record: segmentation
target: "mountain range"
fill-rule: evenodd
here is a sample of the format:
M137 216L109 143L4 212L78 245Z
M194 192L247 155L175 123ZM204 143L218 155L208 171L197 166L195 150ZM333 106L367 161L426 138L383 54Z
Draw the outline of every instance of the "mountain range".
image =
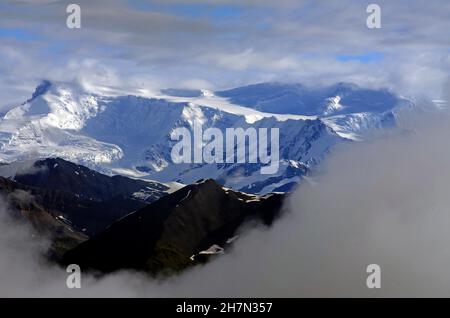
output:
M166 185L160 183L133 179L122 176L107 176L82 166L57 158L51 158L40 160L14 163L0 166L0 175L6 184L14 185L14 189L29 193L27 195L42 206L57 219L63 222L68 221L73 230L89 236L96 234L118 219L160 198L174 190Z
M41 158L59 157L85 166L108 175L117 174L134 178L189 184L201 178L211 178L223 185L236 190L259 194L290 191L307 173L321 162L335 144L367 139L377 130L395 126L399 109L413 105L413 102L386 90L363 89L353 84L342 83L318 89L311 89L299 84L264 83L215 92L204 90L166 89L154 94L127 95L84 87L78 84L56 83L44 81L36 89L30 99L8 111L0 121L0 160L6 163ZM215 164L191 163L175 164L171 158L171 150L175 142L170 137L174 129L183 127L191 131L197 123L204 128L217 128L223 131L227 128L278 128L280 132L280 167L277 173L270 175L259 174L262 163L219 163Z
M226 252L237 238L244 227L256 224L270 225L281 213L284 199L293 188L325 159L327 154L338 144L368 140L378 132L395 126L403 109L415 106L413 102L389 91L361 88L353 84L341 83L327 87L311 88L298 84L263 83L219 91L171 88L155 93L124 94L120 91L86 88L81 85L43 81L28 100L6 112L0 121L0 193L5 200L14 219L30 223L34 233L48 237L51 242L47 257L63 265L74 263L88 269L105 273L123 269L141 270L153 274L177 272ZM222 132L229 128L279 128L280 159L278 172L270 175L260 174L262 163L174 163L171 158L171 150L176 142L170 138L174 130L181 127L192 133L199 124L203 129L216 128ZM250 147L248 152L257 150Z
M196 255L217 254L227 247L238 234L238 230L244 223L253 221L267 225L270 225L280 212L284 196L283 194L269 194L263 197L243 193L224 188L211 179L207 179L187 186L119 220L98 235L69 251L64 255L63 264L77 264L86 269L94 269L103 272L109 272L121 269L132 269L144 271L150 273L177 272L196 264L199 259Z
M163 184L132 179L121 176L107 176L59 158L52 158L25 164L0 165L0 194L6 202L10 216L17 221L31 225L30 235L37 235L48 238L51 243L46 255L51 260L63 264L76 263L86 270L90 269L105 273L125 268L140 270L153 274L178 272L190 266L207 261L211 257L222 253L237 237L243 224L261 224L270 225L281 211L284 194L271 194L260 196L235 191L221 186L212 179L202 180L181 188L170 188ZM148 196L135 195L144 191Z

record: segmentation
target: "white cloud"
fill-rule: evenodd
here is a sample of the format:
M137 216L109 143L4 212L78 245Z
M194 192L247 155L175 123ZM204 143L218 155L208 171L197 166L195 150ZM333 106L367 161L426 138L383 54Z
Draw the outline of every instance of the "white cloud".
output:
M224 88L266 80L297 81L312 85L344 81L352 81L362 85L385 86L398 90L402 94L426 94L440 99L440 87L450 70L449 55L450 44L446 32L450 27L450 21L446 15L450 10L450 2L443 0L425 4L420 1L379 1L382 11L382 30L369 30L366 26L366 1L338 1L332 2L300 1L222 1L219 5L206 0L189 1L196 4L210 4L209 8L230 6L237 12L237 16L214 18L189 16L175 6L179 1L138 2L143 6L150 5L148 9L135 8L125 1L84 1L79 1L82 8L83 29L71 30L64 27L65 18L64 1L49 1L45 4L10 2L1 14L0 27L19 28L33 35L31 40L2 38L0 73L2 80L3 105L27 98L24 90L30 88L43 78L65 81L81 78L122 86L143 85L142 89L155 89L163 87L179 87L195 78L196 84L209 83L210 88ZM378 61L366 63L357 60L344 62L336 59L337 55L362 55L376 51L382 58ZM97 61L88 68L85 61ZM78 69L72 65L82 65Z

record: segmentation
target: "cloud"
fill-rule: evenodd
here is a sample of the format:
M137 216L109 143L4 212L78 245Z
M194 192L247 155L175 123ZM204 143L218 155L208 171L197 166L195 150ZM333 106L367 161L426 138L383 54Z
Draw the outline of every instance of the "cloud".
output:
M48 278L42 275L46 270L47 266L40 257L40 253L48 246L48 242L44 239L37 239L37 237L33 236L31 228L24 224L20 224L11 218L11 216L7 201L2 197L0 200L0 251L1 255L0 260L0 297L4 297L25 296L35 285L40 283L40 278Z
M3 31L0 68L3 105L9 105L26 99L41 78L64 82L89 78L97 85L134 86L154 90L165 87L178 87L194 75L198 86L205 82L218 89L269 80L293 81L313 85L328 84L343 81L353 81L359 84L374 87L386 86L406 95L422 94L440 99L440 86L450 71L448 31L450 24L447 14L450 10L450 2L443 0L425 4L421 1L378 1L382 9L382 30L369 30L366 26L366 1L330 1L326 2L285 0L281 1L219 1L195 0L187 2L174 1L91 1L79 0L82 11L82 29L73 31L65 27L65 1L10 1L4 4L0 13L0 27ZM369 63L356 60L339 60L339 56L363 56L375 52L383 57ZM83 65L87 61L95 61L92 67L72 68L73 63ZM8 30L25 34L25 38L8 36ZM216 14L231 7L236 14L226 15Z
M8 200L20 202L23 204L27 205L33 202L34 197L30 192L19 189L16 189L16 190L9 194L8 196Z
M16 177L17 176L24 175L29 175L45 173L48 171L48 167L44 165L39 166L35 165L35 161L31 160L30 161L26 161L17 165L19 166L15 172Z

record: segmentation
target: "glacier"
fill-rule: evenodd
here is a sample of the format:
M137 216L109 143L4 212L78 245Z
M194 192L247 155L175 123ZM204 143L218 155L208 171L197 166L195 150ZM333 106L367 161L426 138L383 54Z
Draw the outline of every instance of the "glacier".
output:
M105 93L112 90L98 90L75 83L52 83L44 80L36 89L29 100L9 110L0 121L0 160L5 163L52 157L59 157L108 174L120 174L132 177L166 182L191 183L203 178L213 178L225 186L237 190L261 194L277 191L288 191L320 163L336 144L369 139L374 132L395 126L399 109L414 103L389 91L363 89L353 84L337 84L327 88L310 89L298 84L264 83L218 92L203 90L166 89L149 96L135 94ZM171 140L171 132L177 128L184 127L191 131L196 124L201 124L203 128L217 128L224 132L226 128L278 128L280 132L280 170L274 175L260 175L261 164L237 163L205 164L174 164L171 159L171 149L176 142Z

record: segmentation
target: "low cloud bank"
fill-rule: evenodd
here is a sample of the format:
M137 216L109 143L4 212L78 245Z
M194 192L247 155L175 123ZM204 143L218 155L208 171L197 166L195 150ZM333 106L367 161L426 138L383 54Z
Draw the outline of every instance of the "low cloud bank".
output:
M142 274L127 272L109 275L99 280L82 275L82 289L69 291L65 286L66 273L61 269L38 262L36 243L28 237L27 230L13 230L11 224L0 223L0 296L146 296L150 297L171 296L286 297L336 296L450 296L450 151L450 120L446 115L432 118L415 120L413 124L390 135L365 144L355 143L336 148L312 183L304 182L291 197L286 206L286 215L271 228L246 231L227 255L217 258L207 265L194 268L177 277L162 281L147 278ZM366 288L366 266L373 263L381 266L381 289Z
M448 141L450 127L448 118L433 118L422 124L415 120L415 130L402 131L367 144L355 144L337 149L328 161L323 170L314 180L314 185L304 183L291 198L288 204L288 215L282 219L269 231L253 231L238 242L233 252L202 269L198 269L181 279L181 294L189 294L189 286L195 286L193 292L197 295L236 296L399 296L450 296L450 198L449 194L450 172L450 149ZM366 266L373 263L381 266L381 289L367 289L366 284Z

